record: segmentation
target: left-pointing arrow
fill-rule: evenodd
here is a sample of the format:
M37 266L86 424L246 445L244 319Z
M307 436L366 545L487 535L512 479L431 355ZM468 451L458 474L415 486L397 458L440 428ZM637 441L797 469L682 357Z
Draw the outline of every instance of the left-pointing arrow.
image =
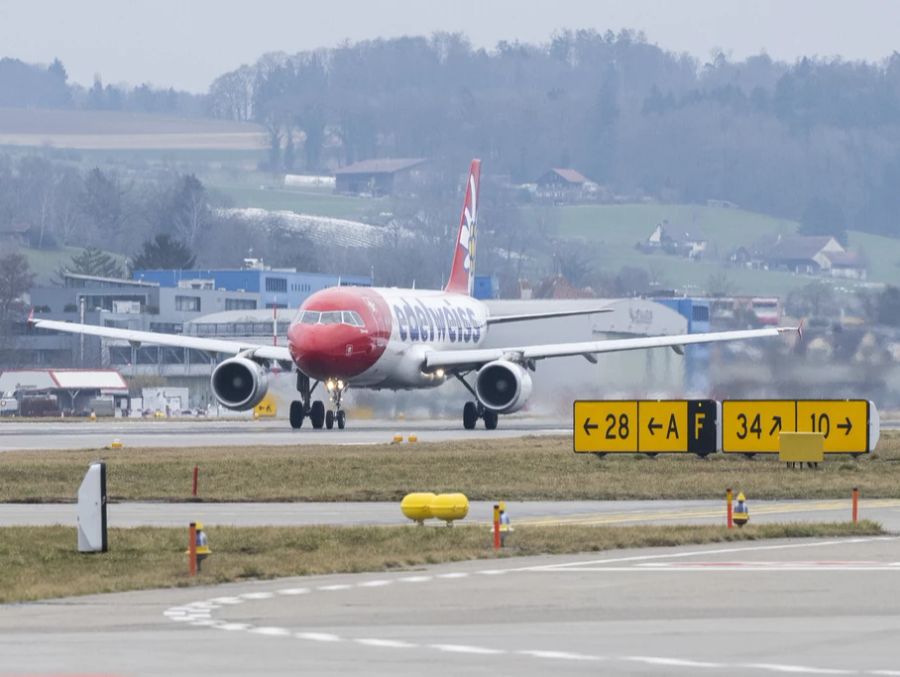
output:
M590 431L598 429L599 425L590 423L590 417L587 417L583 427L586 435L590 436Z

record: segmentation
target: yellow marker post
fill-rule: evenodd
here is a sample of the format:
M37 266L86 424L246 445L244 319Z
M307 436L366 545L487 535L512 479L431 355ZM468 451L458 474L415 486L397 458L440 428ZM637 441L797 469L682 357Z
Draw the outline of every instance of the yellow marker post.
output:
M727 528L729 529L733 528L733 491L730 487L726 491L726 514Z
M746 499L742 491L737 496L737 503L734 508L733 517L733 522L741 527L749 521L749 510L746 504Z

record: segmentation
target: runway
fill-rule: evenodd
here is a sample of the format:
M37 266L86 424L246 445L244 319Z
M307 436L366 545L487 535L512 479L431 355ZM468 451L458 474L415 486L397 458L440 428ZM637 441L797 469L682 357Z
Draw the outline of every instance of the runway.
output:
M109 504L108 509L109 526L114 528L144 526L177 527L199 520L210 528L225 525L244 526L300 526L319 525L352 526L409 524L396 502L292 503L152 503L128 502ZM514 524L522 526L564 524L590 526L619 526L657 524L723 524L725 519L724 501L696 500L661 500L657 501L507 501L507 508ZM788 501L749 501L751 523L816 522L850 521L851 501L842 499ZM0 504L0 526L36 526L58 524L75 525L75 506L71 504L9 504ZM880 522L887 530L900 532L900 499L865 499L860 501L860 518ZM492 502L473 501L464 524L474 523L488 525L492 519ZM431 519L428 524L442 526L441 522Z
M898 594L900 590L900 539L884 537L835 540L781 541L609 552L592 556L542 557L458 563L401 572L326 576L108 595L0 607L0 675L96 674L113 675L280 675L359 673L384 676L543 674L712 675L900 675Z
M214 418L208 420L188 419L152 420L111 419L94 422L83 420L68 422L50 418L45 422L0 422L0 452L34 449L72 450L106 448L116 438L126 447L202 447L323 444L346 445L389 443L395 434L416 435L420 442L437 442L462 439L511 438L529 435L571 435L570 421L515 415L501 418L498 429L489 431L480 426L473 430L464 430L461 421L456 419L370 420L349 421L346 430L334 430L303 428L293 431L286 420L218 420Z

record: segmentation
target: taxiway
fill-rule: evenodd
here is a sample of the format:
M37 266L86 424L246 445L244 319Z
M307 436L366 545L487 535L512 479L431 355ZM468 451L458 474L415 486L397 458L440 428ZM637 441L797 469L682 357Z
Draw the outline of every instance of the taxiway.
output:
M830 540L782 541L609 552L598 556L543 557L457 563L404 572L327 576L106 595L0 607L0 674L101 673L105 675L283 675L361 672L370 675L518 674L737 675L900 675L896 638L900 628L900 540L891 537Z

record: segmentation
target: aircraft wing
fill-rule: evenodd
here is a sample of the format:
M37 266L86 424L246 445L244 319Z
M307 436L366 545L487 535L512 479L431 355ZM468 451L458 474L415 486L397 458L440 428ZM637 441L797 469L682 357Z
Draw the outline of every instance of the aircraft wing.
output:
M757 338L772 337L799 330L792 327L772 328L665 336L613 339L598 341L497 348L450 351L431 351L426 354L426 368L474 369L494 360L503 359L521 363L556 357L583 356L595 363L594 356L601 353L664 347L670 347L680 353L685 345L722 342Z
M263 359L292 362L292 358L287 347L255 344L251 342L243 342L155 332L129 330L125 329L59 321L29 318L29 324L42 329L121 340L136 344L148 344L195 349L208 352L235 355L249 350L253 350L253 356Z
M489 316L486 320L487 325L514 322L555 318L595 314L612 312L613 309L605 307L599 308L538 313Z

